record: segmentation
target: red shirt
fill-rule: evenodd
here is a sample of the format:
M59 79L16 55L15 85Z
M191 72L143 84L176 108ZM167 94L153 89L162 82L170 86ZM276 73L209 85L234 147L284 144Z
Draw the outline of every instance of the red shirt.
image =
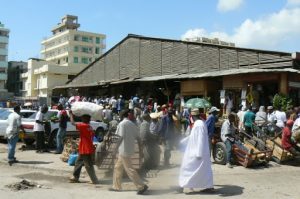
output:
M291 137L292 133L290 129L288 127L284 127L283 129L282 138L282 146L285 150L289 150L293 145L291 143Z
M79 146L78 150L79 154L93 154L95 150L93 143L94 132L91 126L88 124L80 122L81 123L76 123L76 128L80 133L80 139Z

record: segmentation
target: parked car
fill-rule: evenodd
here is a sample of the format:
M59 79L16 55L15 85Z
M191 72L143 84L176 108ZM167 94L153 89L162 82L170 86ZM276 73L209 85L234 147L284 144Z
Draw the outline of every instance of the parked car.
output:
M48 128L45 127L45 133L46 141L50 147L52 147L56 146L56 135L59 127L59 123L57 122L53 122L53 118L57 117L58 111L57 109L50 109L45 115L45 120L48 121ZM23 142L27 145L32 145L35 141L35 136L33 132L33 128L35 121L36 113L27 118L22 120L22 125L25 131L23 136ZM91 121L90 124L94 131L98 138L99 137L103 137L108 128L107 124L101 121ZM67 125L66 136L75 138L79 137L79 134L75 126L72 125L70 121L68 121Z
M0 139L5 139L6 137L6 129L8 125L8 124L7 120L9 115L13 112L13 109L0 109ZM21 117L22 115L22 120L23 118L27 118L29 117L37 111L33 110L22 109L20 113Z

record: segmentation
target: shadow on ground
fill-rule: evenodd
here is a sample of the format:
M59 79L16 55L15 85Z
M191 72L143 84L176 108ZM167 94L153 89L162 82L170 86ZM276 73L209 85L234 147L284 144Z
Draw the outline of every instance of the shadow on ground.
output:
M48 175L43 173L37 172L32 172L34 173L29 173L16 176L16 177L24 179L35 180L33 181L44 180L56 182L67 182L69 181L69 177L65 176L58 176Z
M214 185L214 190L209 192L200 191L190 192L186 193L189 195L217 195L221 197L225 197L242 195L243 193L244 187L242 187L234 185ZM167 191L168 190L156 190L155 192L151 193L153 192L148 193L152 195L166 194L172 192L181 193L182 195L182 190L178 187L169 187L171 188Z
M215 190L215 194L216 194L222 197L235 196L243 194L244 187L233 185L214 185L216 192Z
M50 164L54 162L50 161L52 162L40 161L20 161L17 163L22 164Z

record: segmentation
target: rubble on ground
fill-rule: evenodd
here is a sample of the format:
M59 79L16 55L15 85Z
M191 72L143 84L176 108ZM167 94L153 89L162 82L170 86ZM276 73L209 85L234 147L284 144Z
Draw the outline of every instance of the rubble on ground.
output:
M23 179L22 181L15 183L11 183L13 184L6 185L6 187L11 189L13 191L18 191L31 189L36 188L43 188L43 185L40 185L35 182L31 182L27 180Z

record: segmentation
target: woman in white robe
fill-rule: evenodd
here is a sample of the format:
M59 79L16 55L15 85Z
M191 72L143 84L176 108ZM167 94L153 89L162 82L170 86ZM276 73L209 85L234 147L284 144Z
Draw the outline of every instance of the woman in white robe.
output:
M194 124L190 135L189 136L185 152L184 153L182 164L180 169L179 182L179 186L183 188L196 189L203 189L209 191L213 190L213 176L212 172L210 156L208 139L208 135L207 128L205 124L202 120L197 120Z

